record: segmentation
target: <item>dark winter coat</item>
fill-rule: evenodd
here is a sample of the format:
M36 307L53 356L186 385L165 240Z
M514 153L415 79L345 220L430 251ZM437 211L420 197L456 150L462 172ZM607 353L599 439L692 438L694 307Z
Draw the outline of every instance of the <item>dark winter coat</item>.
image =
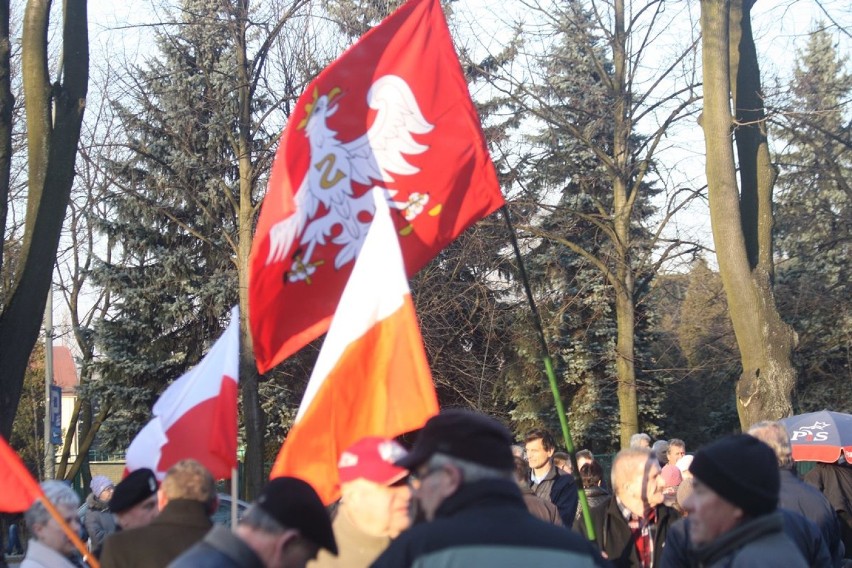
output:
M558 510L554 504L548 500L535 495L531 488L522 487L521 490L524 501L530 513L537 518L562 527L563 523L559 514Z
M105 541L100 561L102 568L163 568L181 554L203 538L212 526L206 505L198 501L186 499L178 499L170 501L153 521L149 525L115 533Z
M90 549L95 556L99 557L102 550L104 540L110 535L116 532L117 526L113 513L110 511L108 503L100 500L93 494L89 494L86 500L86 510L83 521L85 528L90 540Z
M844 554L844 545L841 539L840 526L837 516L831 505L826 498L820 491L798 479L792 471L784 469L780 471L781 481L779 499L779 508L795 512L800 514L814 523L819 530L825 543L832 560L831 565L837 567L841 565Z
M596 487L584 488L589 509L599 508L606 505L610 499L611 495L605 488L598 486ZM573 526L575 531L580 531L579 524L585 522L582 518L582 509L578 504Z
M620 509L613 495L604 504L590 510L597 544L616 568L638 568L641 564L632 532ZM680 518L680 514L673 508L663 505L658 505L655 509L655 523L653 535L653 549L652 566L657 567L664 549L666 536L669 526ZM586 535L585 525L580 522L578 527L581 534Z
M759 566L775 566L789 568L807 568L807 563L792 541L783 531L783 516L777 512L748 520L710 543L694 550L695 566L699 568L727 568Z
M463 485L439 506L434 520L417 525L402 533L374 563L373 568L403 568L413 566L428 568L452 566L521 566L528 568L565 566L578 567L607 566L606 562L590 543L571 531L552 525L530 515L523 502L519 488L513 482L494 479L475 482Z
M227 528L222 526L214 526L205 536L203 540L194 545L168 565L169 568L264 568L264 564L254 551Z
M831 557L819 530L813 522L796 512L778 509L783 518L783 531L795 545L804 558L808 566L812 568L828 568L833 565ZM669 529L661 561L660 568L689 568L698 564L689 542L689 520L687 518L673 524Z
M574 520L579 498L577 485L574 477L551 464L551 468L542 480L537 483L531 483L531 487L536 495L551 502L556 506L565 527L571 527Z
M845 546L845 558L852 558L852 465L846 464L833 464L817 463L815 467L804 477L805 482L813 486L822 492L836 512L840 523L841 537Z

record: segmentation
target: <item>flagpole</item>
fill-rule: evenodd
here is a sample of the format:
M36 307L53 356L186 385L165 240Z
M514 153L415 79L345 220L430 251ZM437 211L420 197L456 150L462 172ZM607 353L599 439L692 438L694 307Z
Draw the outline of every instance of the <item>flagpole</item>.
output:
M90 568L100 568L99 562L88 550L85 545L80 539L78 534L74 532L71 528L65 521L63 517L47 497L41 495L39 499L46 509L58 524L65 534L74 545L77 550L82 554L84 560Z
M502 205L501 210L507 226L510 239L517 262L519 275L521 279L533 317L533 322L539 339L545 371L549 381L561 427L564 441L573 470L579 480L579 470L576 459L574 446L557 382L542 325L541 320L526 272L507 205ZM582 509L587 536L590 540L594 541L596 537L585 492L582 486L582 481L577 483L579 502Z
M231 481L231 526L232 530L236 528L237 524L237 506L238 484L238 465L232 468Z

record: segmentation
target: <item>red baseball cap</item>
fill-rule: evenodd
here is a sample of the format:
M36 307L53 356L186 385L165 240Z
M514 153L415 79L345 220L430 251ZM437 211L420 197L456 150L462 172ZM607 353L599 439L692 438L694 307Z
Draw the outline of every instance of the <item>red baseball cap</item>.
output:
M403 447L391 439L380 437L364 437L342 453L338 463L340 482L345 483L360 478L383 485L391 485L408 475L408 470L395 465L396 461L404 457L407 453Z

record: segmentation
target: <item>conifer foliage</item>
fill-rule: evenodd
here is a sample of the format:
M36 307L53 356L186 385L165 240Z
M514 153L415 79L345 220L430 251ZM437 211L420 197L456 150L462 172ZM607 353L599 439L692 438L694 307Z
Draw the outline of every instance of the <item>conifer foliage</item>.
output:
M803 412L828 408L852 412L852 290L849 258L852 253L852 139L849 128L851 117L849 103L852 92L852 76L848 71L848 59L840 55L834 40L824 24L819 24L812 33L806 47L797 57L791 88L791 99L779 123L779 136L784 143L777 159L779 164L776 235L778 262L778 302L782 314L797 331L799 342L795 356L798 372L798 399Z
M100 366L100 393L113 401L117 411L105 428L102 443L112 447L124 447L147 419L151 406L166 384L196 363L222 330L222 319L239 299L234 244L237 227L232 201L238 200L236 161L231 143L238 103L234 83L236 60L233 36L217 20L216 0L184 0L176 13L173 25L157 32L158 55L138 71L130 89L130 100L116 105L126 137L126 157L108 164L115 176L115 192L108 198L109 211L101 223L102 231L121 245L115 262L101 262L94 275L97 281L115 290L114 313L97 330L102 359Z

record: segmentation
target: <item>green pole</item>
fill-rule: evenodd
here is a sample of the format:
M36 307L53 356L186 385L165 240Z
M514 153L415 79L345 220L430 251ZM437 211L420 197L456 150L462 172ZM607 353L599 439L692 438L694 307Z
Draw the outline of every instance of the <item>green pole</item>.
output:
M540 342L545 372L549 381L561 427L564 441L572 466L573 471L579 475L574 446L564 407L559 390L540 317L531 289L517 241L515 231L510 218L508 208L505 204L501 209L508 228L510 238L517 262L519 275L523 284L530 307L533 315L533 319ZM582 487L582 482L577 482L579 503L582 511L587 537L593 542L596 537L585 492Z

